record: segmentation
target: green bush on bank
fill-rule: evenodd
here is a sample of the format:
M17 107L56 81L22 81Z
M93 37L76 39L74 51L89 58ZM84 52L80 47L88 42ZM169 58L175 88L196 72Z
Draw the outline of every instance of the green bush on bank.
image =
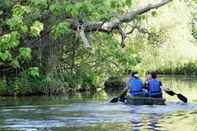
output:
M61 94L65 92L65 90L59 81L55 79L50 79L50 78L45 76L33 77L31 76L27 73L23 73L21 76L10 79L8 81L4 80L0 80L0 95L3 96L23 96L40 95L54 95Z
M5 95L7 92L7 84L6 80L0 80L0 95Z
M156 71L160 74L166 75L170 74L185 75L197 75L197 61L193 61L193 62L186 63L178 65L177 66L172 68L173 67L162 67L158 70Z
M0 80L0 96L21 96L42 95L56 95L65 94L66 92L73 91L80 91L95 90L96 76L93 72L85 70L78 70L81 72L71 73L66 73L62 74L62 78L61 80L60 74L54 73L50 75L46 76L39 73L38 68L34 67L33 67L22 73L20 76L8 79L9 80L3 80L5 79Z

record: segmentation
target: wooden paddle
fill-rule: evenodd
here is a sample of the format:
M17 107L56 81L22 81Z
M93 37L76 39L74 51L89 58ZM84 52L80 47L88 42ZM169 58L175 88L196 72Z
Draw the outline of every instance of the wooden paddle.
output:
M187 97L186 97L183 95L179 93L178 94L168 88L169 89L164 89L164 90L168 95L172 96L176 95L178 99L185 103L187 103L188 100Z
M125 88L121 94L119 95L121 96L115 97L109 102L111 103L115 103L119 101L124 102L124 101L126 98L125 97L127 93L128 89L129 88Z

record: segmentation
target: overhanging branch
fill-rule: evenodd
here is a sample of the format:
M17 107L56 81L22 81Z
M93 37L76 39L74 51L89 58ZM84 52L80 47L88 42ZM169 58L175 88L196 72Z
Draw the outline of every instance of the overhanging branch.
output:
M79 23L77 20L70 18L67 19L67 20L70 24L70 29L76 31L77 31L79 26L83 26L83 30L80 31L81 37L83 42L86 43L87 48L88 47L90 46L86 36L85 37L85 32L112 32L113 29L115 29L119 30L119 32L122 38L122 39L121 43L123 47L124 45L124 41L127 34L131 33L136 29L134 28L129 32L128 33L124 33L122 29L118 27L123 23L126 23L131 21L138 16L147 12L153 9L156 9L174 0L160 0L160 2L153 4L148 4L148 5L130 12L126 13L125 15L117 16L113 19L109 21L99 21L95 22L91 21L83 23ZM48 30L44 35L43 33L42 38L48 36L48 35L51 30ZM36 39L29 43L35 43L40 39ZM35 47L36 44L34 44Z
M140 8L133 11L131 11L123 15L119 16L117 16L113 19L109 21L103 22L102 21L96 22L89 22L83 23L81 24L83 28L84 29L80 30L80 35L86 47L90 47L90 45L85 35L85 32L93 32L97 31L104 32L112 32L113 29L117 29L120 34L122 39L121 40L121 46L123 47L125 46L124 42L126 38L126 35L133 32L135 28L128 33L125 33L120 26L122 23L126 23L131 21L137 17L135 16L138 16L147 12L153 9L156 9L172 1L173 0L160 0L160 2L153 4L149 4L146 6ZM71 29L76 30L77 30L80 25L76 20L70 19L69 20L71 24Z
M126 34L122 29L120 25L118 25L118 32L120 33L121 37L121 46L124 47L125 47L125 43L124 42L126 38Z
M80 34L81 39L83 42L86 48L90 48L91 47L89 42L84 32L84 30L83 26L80 27L82 28L78 30L79 32L79 36Z
M95 31L110 32L114 29L118 29L118 25L122 24L123 23L129 22L131 21L138 16L147 12L153 9L156 9L172 1L173 0L161 0L161 1L155 4L148 4L148 5L127 13L124 15L119 16L111 20L106 22L105 21L104 25L102 21L96 22L89 22L83 23L84 31L86 32ZM71 19L69 20L71 24L71 29L76 30L77 30L78 24L79 23L75 21Z

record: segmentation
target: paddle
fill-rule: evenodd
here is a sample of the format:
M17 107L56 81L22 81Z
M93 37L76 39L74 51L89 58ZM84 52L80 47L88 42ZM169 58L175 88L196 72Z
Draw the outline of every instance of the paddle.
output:
M115 103L119 101L124 102L125 98L126 93L127 95L128 88L125 88L121 94L119 95L121 96L115 97L109 102L111 103Z
M183 95L179 93L178 94L173 91L169 89L166 90L165 88L164 90L168 95L172 96L176 95L178 99L185 103L187 103L188 100L186 99L188 98Z

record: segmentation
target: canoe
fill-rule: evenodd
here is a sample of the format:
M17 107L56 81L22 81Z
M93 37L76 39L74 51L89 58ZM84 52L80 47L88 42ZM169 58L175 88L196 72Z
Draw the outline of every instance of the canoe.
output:
M126 104L133 105L165 105L165 103L166 99L162 98L158 98L146 97L137 97L127 96L126 99Z

